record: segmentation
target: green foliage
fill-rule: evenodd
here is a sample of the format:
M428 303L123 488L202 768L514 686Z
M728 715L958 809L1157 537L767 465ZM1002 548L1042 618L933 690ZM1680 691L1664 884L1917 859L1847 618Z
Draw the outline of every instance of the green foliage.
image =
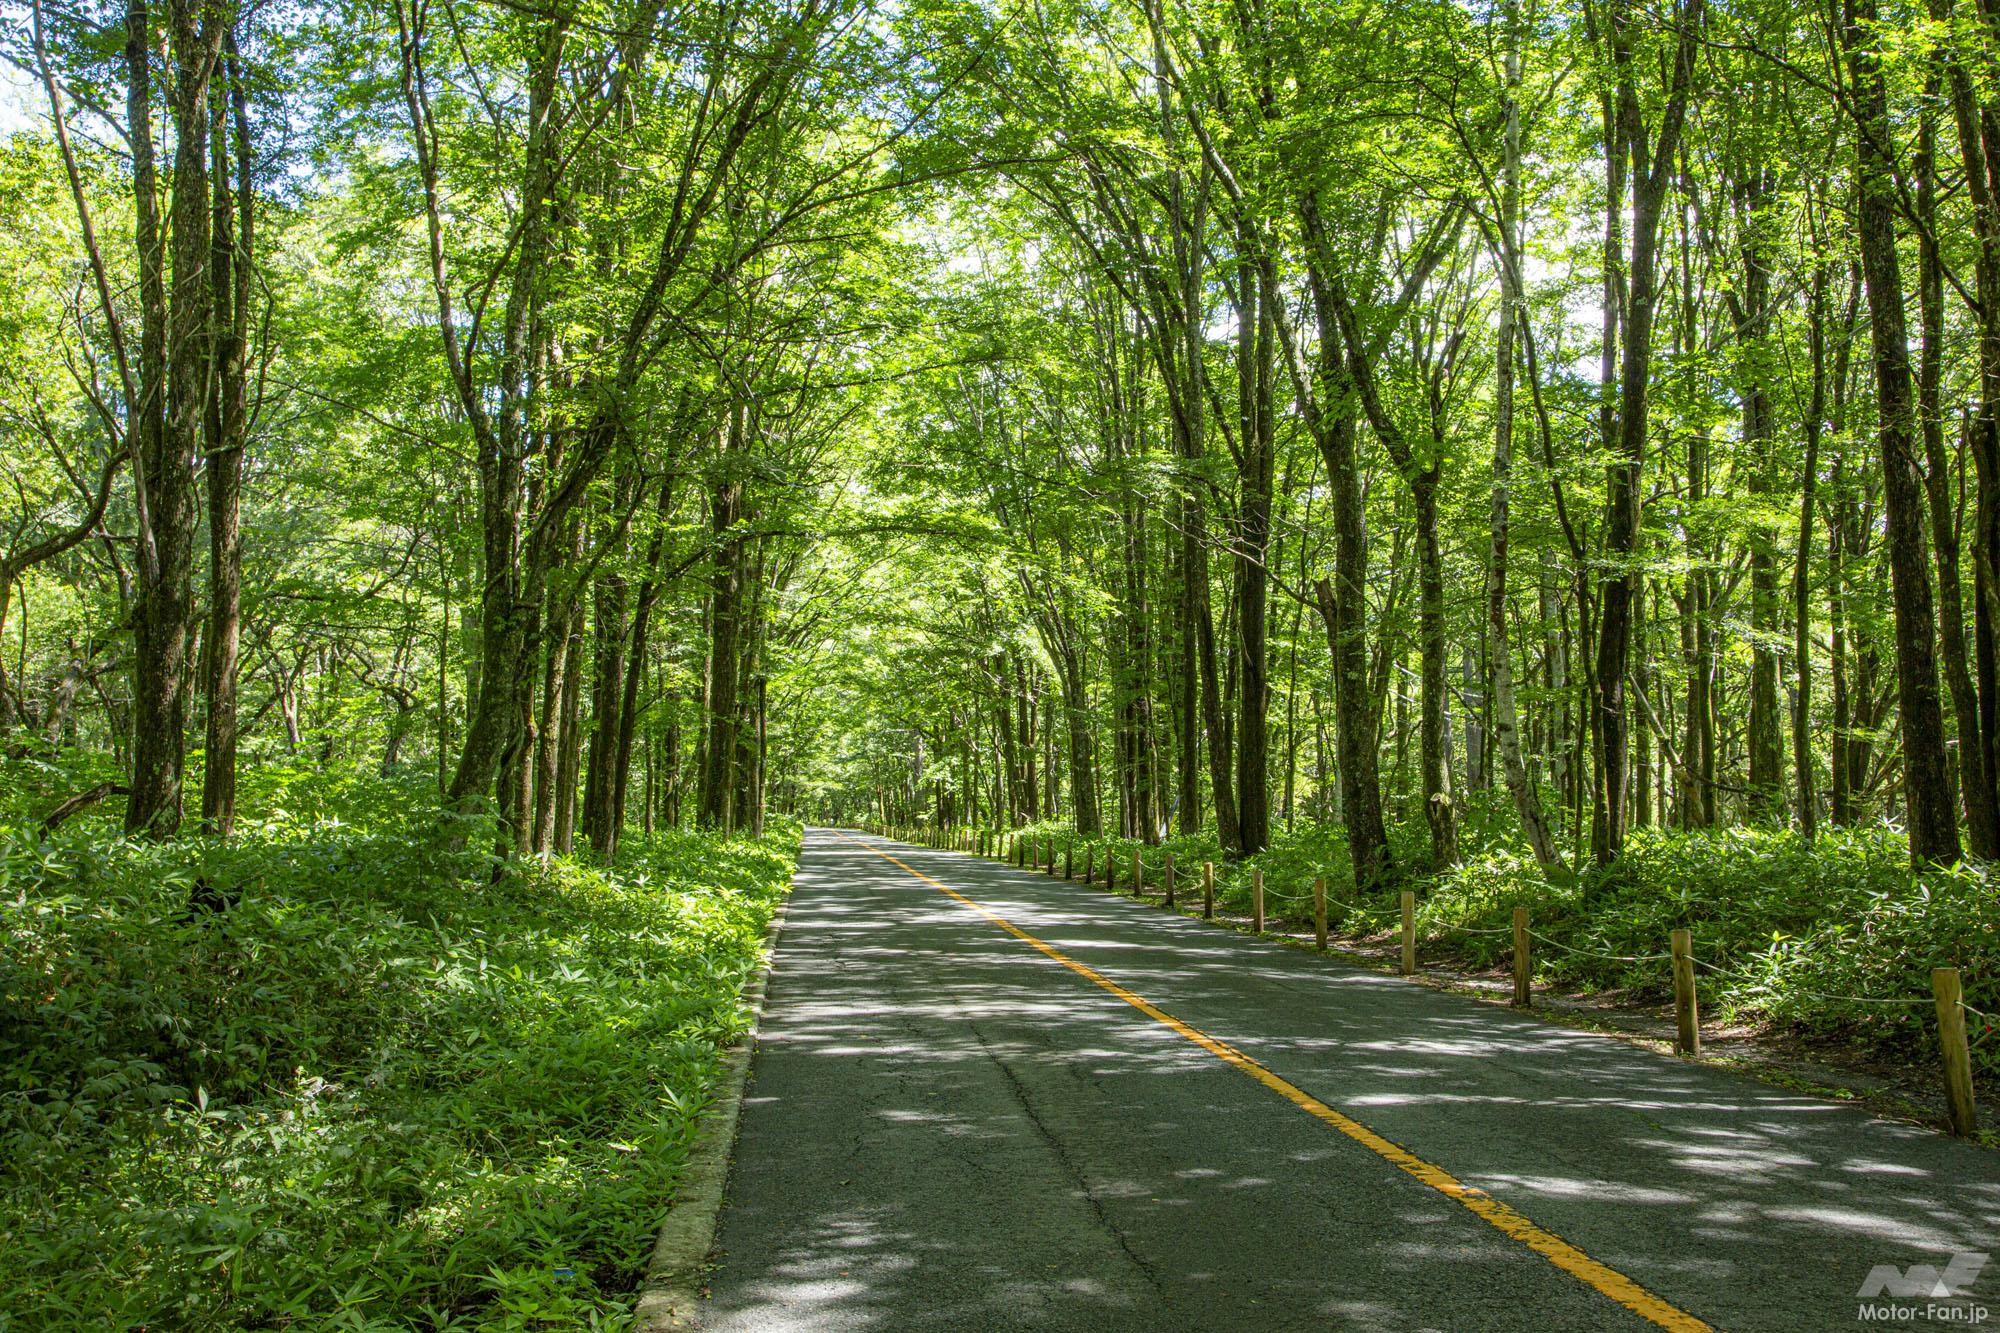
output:
M1560 889L1545 883L1530 860L1506 853L1491 853L1451 872L1423 899L1419 922L1426 948L1444 948L1478 963L1497 963L1511 946L1506 934L1462 934L1452 928L1497 931L1509 925L1514 905L1529 906L1533 930L1558 944L1534 943L1537 975L1558 984L1627 989L1642 998L1660 998L1671 989L1667 965L1659 960L1675 927L1692 930L1703 1004L1718 1015L1757 1018L1872 1045L1887 1054L1928 1057L1936 1040L1929 971L1942 965L1960 968L1969 1005L2000 1014L2000 887L1984 868L1970 865L1912 875L1905 838L1889 830L1834 830L1810 841L1789 830L1743 828L1689 833L1640 832L1613 868L1586 871L1575 885ZM2000 1070L2000 1040L1975 1044L1974 1062L1987 1071ZM1975 1016L1970 1027L1976 1040L1995 1025Z
M625 1325L635 1281L674 1185L723 1045L743 1029L735 999L790 872L798 830L788 826L760 844L678 832L634 841L615 873L562 859L491 877L487 858L447 851L434 812L410 784L264 773L257 819L233 843L166 846L111 838L81 817L45 842L23 820L0 823L0 1247L0 1326L44 1327L613 1328ZM195 878L241 900L220 916L187 911Z
M1313 880L1323 877L1327 882L1329 920L1335 926L1357 931L1370 930L1392 913L1381 901L1362 901L1355 890L1346 833L1342 826L1303 821L1290 830L1276 830L1271 848L1252 857L1231 859L1224 854L1212 828L1149 845L1126 838L1077 838L1059 821L1048 821L1026 828L1035 838L1053 838L1059 857L1066 846L1074 846L1076 874L1080 876L1086 850L1100 868L1107 853L1115 859L1117 884L1127 885L1132 854L1137 849L1149 888L1158 891L1167 854L1174 856L1178 889L1183 895L1191 884L1198 894L1202 863L1214 864L1217 904L1237 914L1251 911L1253 870L1264 872L1267 914L1273 921L1285 916L1310 918ZM1422 829L1392 825L1392 840L1397 856L1421 860Z

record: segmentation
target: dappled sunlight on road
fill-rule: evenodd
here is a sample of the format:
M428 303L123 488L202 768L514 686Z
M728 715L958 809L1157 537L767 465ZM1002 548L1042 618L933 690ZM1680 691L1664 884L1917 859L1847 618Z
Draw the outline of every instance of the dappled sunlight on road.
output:
M857 843L814 834L802 860L749 1099L712 1314L721 1328L1640 1327L1630 1312L1168 1028ZM896 857L1479 1190L1681 1308L1718 1326L1792 1328L1855 1318L1855 1290L1874 1264L1936 1261L2000 1235L2000 1163L1969 1146L1737 1076L1220 929L1093 889L957 854L896 846Z

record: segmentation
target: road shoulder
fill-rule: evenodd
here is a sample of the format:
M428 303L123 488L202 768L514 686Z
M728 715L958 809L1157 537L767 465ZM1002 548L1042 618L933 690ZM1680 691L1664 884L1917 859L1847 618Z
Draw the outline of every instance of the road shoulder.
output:
M714 1244L736 1139L749 1068L763 1020L766 993L789 900L789 892L775 909L764 939L762 962L745 981L739 1000L751 1013L750 1027L741 1040L724 1052L724 1064L712 1102L695 1137L673 1201L649 1259L634 1314L633 1333L664 1333L698 1327L704 1281Z

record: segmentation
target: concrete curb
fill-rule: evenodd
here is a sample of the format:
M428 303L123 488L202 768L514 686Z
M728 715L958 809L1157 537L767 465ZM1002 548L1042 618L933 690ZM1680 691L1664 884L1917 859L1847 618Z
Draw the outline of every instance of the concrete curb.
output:
M709 1112L692 1145L680 1183L647 1265L634 1315L633 1333L666 1333L698 1327L704 1277L716 1236L750 1063L759 1035L766 991L789 899L789 890L774 912L765 936L763 961L745 982L738 1000L751 1010L751 1028L737 1044L727 1050Z

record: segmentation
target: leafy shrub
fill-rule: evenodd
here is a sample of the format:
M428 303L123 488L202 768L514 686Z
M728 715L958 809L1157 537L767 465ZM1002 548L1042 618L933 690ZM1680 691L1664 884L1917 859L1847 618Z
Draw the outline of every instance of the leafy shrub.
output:
M1669 971L1659 959L1674 928L1692 930L1704 1004L1723 1015L1756 1017L1877 1045L1887 1053L1930 1057L1936 1040L1929 971L1942 965L1960 968L1970 1005L2000 1014L2000 887L1984 866L1911 873L1905 838L1889 829L1831 830L1810 841L1790 830L1747 828L1680 833L1637 830L1620 861L1607 869L1586 869L1571 887L1550 886L1526 857L1495 851L1446 875L1424 899L1419 920L1430 943L1480 963L1497 962L1511 946L1504 932L1516 904L1529 906L1534 931L1551 941L1534 944L1537 972L1555 982L1629 989L1645 999L1669 992ZM2000 1039L1974 1046L1975 1063L2000 1072ZM1972 1034L1984 1037L1991 1025L1975 1015ZM1497 932L1466 935L1454 927Z
M120 839L81 819L45 841L23 823L0 823L0 1244L0 1322L46 1327L613 1328L626 1323L634 1286L726 1043L743 1028L735 997L789 876L798 831L787 827L761 844L674 832L633 843L615 873L562 859L493 877L489 858L449 851L417 784L265 772L256 778L259 815L228 845L193 838L171 847ZM226 914L189 915L188 888L197 875L242 896Z

